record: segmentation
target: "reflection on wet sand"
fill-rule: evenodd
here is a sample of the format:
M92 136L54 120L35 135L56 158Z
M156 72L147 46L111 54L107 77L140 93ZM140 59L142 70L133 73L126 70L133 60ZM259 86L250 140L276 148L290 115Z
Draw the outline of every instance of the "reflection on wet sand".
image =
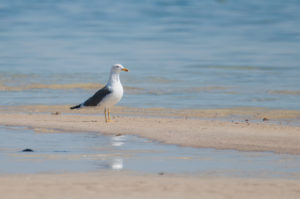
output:
M114 136L111 138L111 142L113 147L117 147L121 146L125 144L123 141L125 141L125 136Z
M122 170L123 168L123 159L119 158L115 158L117 159L113 159L111 167L113 170Z
M0 153L1 163L0 174L15 173L61 172L81 172L105 170L113 170L117 171L124 170L148 173L155 173L198 174L206 176L252 177L264 177L269 178L278 177L299 179L300 173L300 161L299 156L291 155L276 154L265 152L241 152L230 150L198 149L173 145L168 145L155 142L149 142L149 140L127 135L117 136L105 136L98 133L61 133L35 133L31 130L22 128L10 128L0 127ZM20 150L29 147L35 150L31 153L25 153Z
M111 143L112 147L120 147L124 145L125 143L124 141L126 140L125 136L121 136L123 135L119 136L112 136L111 139ZM111 168L114 170L122 170L123 168L123 159L121 157L117 157L112 160Z

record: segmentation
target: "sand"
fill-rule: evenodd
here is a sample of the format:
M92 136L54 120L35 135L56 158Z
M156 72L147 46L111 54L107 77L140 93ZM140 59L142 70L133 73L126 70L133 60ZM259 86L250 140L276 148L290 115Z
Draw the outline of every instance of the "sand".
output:
M151 175L135 174L123 172L98 172L100 173L74 174L45 174L0 176L0 192L1 198L12 199L34 199L47 198L51 199L62 198L66 199L87 198L91 199L96 198L129 198L133 199L144 198L201 198L209 199L228 198L240 198L281 199L283 198L296 199L300 197L300 182L296 180L279 179L246 179L224 178L217 177L209 178L197 176L159 175Z
M113 119L112 123L105 123L103 115L87 114L89 110L94 111L96 109L86 109L82 111L72 111L68 110L68 106L56 107L50 107L33 106L19 108L23 112L8 109L0 111L0 125L19 126L29 127L37 131L47 131L51 129L73 132L99 132L105 134L130 134L156 140L164 143L195 147L223 149L232 149L244 151L269 151L277 153L300 154L300 127L261 122L231 121L223 121L215 119L202 119L198 117L182 116L172 114L177 117L164 117L160 115L156 116L153 115L157 110L151 112L146 110L141 109L139 114L144 113L148 117L133 114L129 115L123 112ZM129 109L128 113L134 112ZM98 113L103 111L98 110Z
M231 149L247 151L271 151L277 153L300 154L300 127L287 125L274 124L267 122L259 122L239 120L231 121L217 118L212 115L216 114L229 117L230 110L214 110L213 113L206 110L183 111L160 109L133 109L118 107L114 110L116 115L111 123L106 124L102 114L96 114L102 111L92 109L71 112L67 106L28 106L26 107L1 107L0 112L0 125L17 126L22 126L30 128L39 133L47 133L63 131L74 132L97 132L107 134L130 134L157 140L164 143L175 144L186 146L222 149ZM85 173L49 174L0 175L0 197L8 199L62 198L66 199L71 198L134 198L204 198L208 199L229 198L259 198L263 199L290 198L300 198L300 180L276 178L267 179L259 178L252 179L240 178L202 176L198 174L192 175L149 174L133 173L122 171L113 171L111 172ZM284 118L284 115L289 115L285 118L299 119L298 112L284 112L276 111L264 112L260 110L233 110L235 118L238 114L248 118L262 117L269 114L269 118ZM206 117L205 112L209 113L211 117Z
M17 199L21 198L26 199L54 199L58 198L71 199L87 198L91 199L96 198L128 198L132 199L145 198L168 198L172 199L183 198L203 198L208 199L235 198L239 199L244 198L277 199L287 198L292 199L298 199L300 196L300 182L296 180L256 179L246 179L224 178L217 177L215 178L208 178L196 176L156 175L151 175L135 174L123 172L99 172L101 173L75 174L45 174L0 176L0 192L1 198L10 199Z

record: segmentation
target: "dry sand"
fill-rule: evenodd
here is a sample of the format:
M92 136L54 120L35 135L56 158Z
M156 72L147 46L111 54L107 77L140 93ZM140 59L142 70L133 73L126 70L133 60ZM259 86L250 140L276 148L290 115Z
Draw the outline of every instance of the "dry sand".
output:
M0 194L1 198L10 199L48 199L56 199L61 198L65 199L94 198L106 198L110 199L114 198L137 199L142 198L146 199L151 198L168 198L172 199L183 198L195 198L216 199L231 198L244 199L242 198L279 199L287 198L290 199L296 199L300 198L300 182L295 180L257 179L212 178L192 176L151 175L133 174L122 172L101 172L99 173L77 174L45 174L0 176Z
M120 116L114 118L112 123L106 124L102 115L88 114L89 113L99 113L99 110L87 110L70 112L66 106L28 106L26 107L1 107L0 112L0 125L19 126L29 127L38 132L48 132L59 130L75 132L93 131L108 134L131 134L153 139L166 143L197 147L210 147L220 149L230 149L256 151L272 151L278 153L300 154L300 127L265 123L261 122L240 122L222 121L214 119L202 120L208 118L204 111L178 111L162 109L134 109L116 108L114 113ZM13 199L58 198L71 199L82 198L163 198L204 198L208 199L229 198L259 198L263 199L300 198L300 180L278 179L256 179L194 176L172 175L150 175L122 172L101 172L97 173L49 174L13 175L0 175L0 198ZM260 110L256 111L248 111L234 110L234 112L247 117L262 117L268 114L270 118L284 118L285 113L278 111L278 115L275 115L276 111L264 112ZM230 115L228 110L214 110L214 113L225 116ZM299 113L291 111L286 118L299 119Z

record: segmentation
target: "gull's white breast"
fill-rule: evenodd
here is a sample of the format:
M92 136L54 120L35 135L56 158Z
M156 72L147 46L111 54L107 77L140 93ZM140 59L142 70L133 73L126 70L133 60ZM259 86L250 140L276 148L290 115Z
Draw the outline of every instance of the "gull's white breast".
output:
M114 105L120 101L123 95L123 87L121 83L119 81L118 83L108 86L108 87L112 92L105 97L101 102L99 105L105 107L110 107Z

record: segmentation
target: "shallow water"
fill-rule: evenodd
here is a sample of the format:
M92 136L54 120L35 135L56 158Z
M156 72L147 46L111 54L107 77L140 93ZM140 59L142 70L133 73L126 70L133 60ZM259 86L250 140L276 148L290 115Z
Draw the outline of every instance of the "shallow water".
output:
M217 108L245 106L250 107L261 107L281 109L300 109L300 77L300 2L292 0L278 0L268 1L254 0L250 1L236 0L187 1L175 0L163 1L159 0L147 1L128 0L102 1L83 1L79 0L69 1L38 1L34 0L20 1L1 0L0 8L0 105L52 104L77 104L93 94L96 88L89 89L81 85L88 83L106 83L109 67L114 63L122 63L130 69L129 73L122 74L122 82L127 87L125 96L119 105L137 107L202 108ZM56 85L61 86L45 86L45 84Z
M232 150L225 150L203 149L185 147L181 147L174 145L167 145L141 138L127 135L115 136L107 136L97 133L81 133L53 132L49 133L36 130L13 127L0 127L0 157L1 163L0 170L0 174L34 173L47 172L83 172L96 171L125 170L137 172L154 173L197 174L207 176L251 177L278 178L300 178L300 157L295 155L276 154L265 152L240 152ZM27 148L33 149L35 152L21 152Z

